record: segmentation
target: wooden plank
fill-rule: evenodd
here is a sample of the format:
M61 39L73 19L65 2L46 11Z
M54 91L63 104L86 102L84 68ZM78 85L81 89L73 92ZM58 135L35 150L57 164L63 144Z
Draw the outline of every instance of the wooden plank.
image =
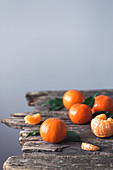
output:
M62 97L64 93L64 91L47 91L43 92L45 91L41 91L39 92L28 92L26 95L26 100L28 101L28 105L31 106L35 106L35 105L38 99L38 103L41 101L43 101L44 104L46 100L50 100L56 97Z
M36 91L34 92L30 92L26 93L26 98L28 102L28 105L34 106L37 104L35 103L40 103L40 100L43 100L45 103L46 99L50 100L49 99L57 97L62 97L65 92L66 91L42 91L38 92ZM81 90L81 91L85 96L86 97L94 95L96 92L100 92L98 93L101 94L107 95L112 98L113 98L113 89L110 90L109 88L109 90L105 89L106 90L102 89L104 90Z
M57 144L51 144L44 141L43 140L39 141L33 141L35 140L27 142L26 142L22 148L22 151L25 152L29 153L30 151L30 153L33 152L39 152L43 151L54 152L61 152L63 148L65 148L69 147L69 145L64 143L63 145L63 143ZM40 138L41 140L41 137Z
M10 117L25 117L27 115L32 115L34 113L32 112L21 112L19 113L14 113L10 114Z
M62 150L62 152L65 152L61 154L67 154L74 155L83 153L87 154L87 151L86 153L82 151L81 152L80 146L82 141L83 142L85 142L93 144L100 147L102 149L99 151L95 153L101 154L101 155L106 153L107 154L113 154L113 136L109 138L104 138L104 139L96 137L91 131L89 125L81 125L83 126L70 127L69 130L72 130L76 132L80 135L81 139L81 142L77 142L71 142L65 139L64 141L59 144L58 145L58 146L63 145L69 145L70 148L68 149ZM31 153L35 151L35 152L44 151L46 147L46 151L50 152L49 151L50 147L49 149L50 144L43 141L39 135L33 136L28 137L30 138L26 138L27 133L30 132L30 128L29 131L27 130L28 131L24 130L21 134L22 135L19 139L20 144L23 145L23 149L22 147L23 152L25 152L24 147L25 146L29 147L29 152L31 152ZM39 147L41 144L42 142L41 150L40 147L38 149L38 144L37 146L38 141L40 143ZM90 153L93 154L93 152ZM54 145L56 145L55 143Z
M34 127L38 125L35 125L26 124L23 117L12 117L8 118L5 118L0 121L10 127L18 129L23 129L25 127L31 127L35 126ZM40 125L42 122L41 120Z
M42 107L41 104L48 101L50 99L56 97L62 97L65 91L46 91L44 92L31 92L26 94L26 97L29 102L30 102L32 97L32 102L34 99L35 103L35 108L33 113L29 112L21 113L13 113L10 118L3 118L1 122L13 128L17 128L22 129L27 126L29 127L30 125L25 124L23 118L28 114L34 114L39 111L42 117L42 121L50 117L54 117L58 118L62 120L64 120L68 119L68 110L64 108L58 111L54 111L48 112L48 106ZM91 90L89 91L82 91L86 97L94 94L98 91L101 93L99 94L105 94L113 98L113 90ZM15 119L12 118L14 117Z
M21 129L27 125L24 123L24 119L22 118L17 118L19 117L15 118L17 117L14 117L10 118L5 118L0 121L10 127L14 128Z
M67 119L68 117L68 111L66 108L65 110L63 109L59 111L54 111L48 112L46 109L46 112L44 107L44 111L42 107L42 109L40 109L43 111L39 112L40 111L33 112L29 112L15 113L10 114L10 117L22 117L20 118L24 117L23 118L27 115L32 115L37 113L38 112L41 114L42 117L58 117L59 116L64 118L62 119Z
M111 155L89 155L80 155L72 156L68 155L62 156L54 154L46 154L46 157L45 154L40 153L39 155L33 156L31 154L25 157L26 156L13 156L9 158L8 159L4 164L3 167L4 170L24 170L22 169L31 170L37 170L35 169L41 170L45 170L43 169L50 170L58 169L67 170L74 170L83 169L90 170L88 169L104 170L109 169L109 170L113 169L113 156Z
M28 138L24 137L26 136L20 136L19 138L19 142L21 146L22 144L22 147L25 143L31 141L29 142L36 141L42 141L42 137L41 139L40 135L35 135L37 136L31 136Z
M49 169L51 166L53 170L53 168L58 168L59 169L60 166L62 169L65 168L65 169L68 168L68 169L84 168L85 165L85 160L87 162L88 161L88 163L86 164L87 168L95 167L96 169L100 168L109 167L109 169L113 167L112 161L112 159L111 159L113 157L113 137L107 138L106 139L97 138L91 131L90 124L85 124L85 125L76 125L76 124L74 124L70 120L68 115L68 110L64 108L58 111L51 111L51 112L48 112L48 109L50 107L46 106L46 107L42 107L41 104L55 97L62 97L64 93L64 91L53 91L53 92L49 91L47 92L30 93L27 95L28 102L31 102L32 101L32 104L34 102L35 105L35 109L34 112L25 112L25 113L13 113L10 118L6 118L1 121L10 127L24 129L20 133L19 141L22 146L23 156L20 157L12 157L6 161L6 163L4 164L4 169L8 169L9 168L11 170L11 167L12 169L28 169L32 168L36 169L45 169L46 166L46 169ZM65 140L58 144L49 144L49 143L43 141L42 138L39 135L31 136L29 138L26 138L26 136L28 133L31 132L32 130L39 130L41 124L46 119L51 117L55 117L60 119L63 120L66 124L68 128L68 130L71 130L77 132L80 136L81 137L81 142L71 142L65 139ZM38 112L41 114L42 120L41 123L39 125L29 125L29 124L25 124L25 122L24 122L24 116L26 116L27 114L34 114ZM81 149L81 142L88 142L88 143L91 143L100 147L102 149L96 152L85 151ZM107 94L109 96L113 98L113 90L102 90L100 91L100 94ZM97 90L94 91L83 91L84 94L87 97L87 96L90 96L97 92ZM102 163L99 164L99 163L96 162L98 158ZM36 157L36 164L33 163L32 160L35 160ZM57 161L60 161L60 159L62 159L62 163L60 164ZM93 161L98 164L97 165L93 165ZM107 162L102 161L105 159L107 160ZM80 162L76 162L76 160L80 160ZM55 159L56 158L56 163L54 161L53 159ZM65 163L66 160L68 161L67 164ZM109 160L106 159L109 157ZM11 161L15 161L12 163ZM20 165L18 161L20 161ZM81 160L83 163L81 164ZM49 159L51 157L51 160ZM90 165L89 165L89 162L90 162ZM70 166L69 166L69 163L70 163ZM39 158L39 160L37 160ZM28 163L26 164L26 162ZM54 158L55 155L55 158ZM41 161L38 161L41 160ZM68 158L67 157L68 156ZM96 159L95 158L96 157ZM28 164L28 166L27 165Z
M91 135L91 139L92 138L92 134L94 138L94 136L91 132L90 127L90 125L86 124L88 125L76 125L70 122L72 121L69 120L64 120L64 121L68 128L68 130L70 130L74 131L80 135L84 140L85 136L87 138L86 132L88 135L89 133L88 137L90 137ZM34 130L38 130L40 129L40 125L34 125L36 126L28 127L24 127L24 128L21 132L20 130L20 135L19 142L22 146L23 145L28 141L32 141L34 140L36 141L37 139L37 142L40 138L37 136L31 136L27 138L26 137L28 134L29 133L33 131Z
M38 125L32 125L26 124L24 120L24 116L28 115L28 114L32 115L38 113L36 112L32 112L28 113L18 113L20 114L16 113L10 115L12 116L9 118L5 118L0 121L10 127L19 129L23 129L25 127L29 127L36 126ZM70 121L68 117L67 112L63 111L60 112L60 115L58 112L46 113L48 112L44 113L42 110L42 114L40 111L41 117L41 122L39 124L41 125L42 122L47 119L51 117L59 118L60 119L64 121L68 120L67 121L67 123L70 124Z

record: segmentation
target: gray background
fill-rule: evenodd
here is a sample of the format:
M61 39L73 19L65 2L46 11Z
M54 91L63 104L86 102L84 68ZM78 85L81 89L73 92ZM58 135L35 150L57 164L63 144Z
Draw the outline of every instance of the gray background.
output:
M10 113L17 112L30 111L34 108L29 108L25 100L25 94L27 91L44 90L60 90L65 89L65 90L73 88L76 89L98 89L113 88L113 63L113 0L39 0L2 0L0 3L0 118L8 117ZM1 156L0 160L4 161L10 155L20 154L20 147L18 143L18 130L11 129L1 124L0 127L0 136L2 136L0 143L0 150Z

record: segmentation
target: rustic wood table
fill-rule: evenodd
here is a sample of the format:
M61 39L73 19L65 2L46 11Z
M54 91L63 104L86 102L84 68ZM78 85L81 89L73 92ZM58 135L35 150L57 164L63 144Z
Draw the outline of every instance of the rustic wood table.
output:
M31 92L26 94L26 98L28 101L28 105L34 106L34 113L15 113L10 115L10 118L6 118L2 119L2 123L8 125L9 127L22 129L20 132L19 142L22 147L22 156L12 156L7 159L3 166L3 170L19 170L24 169L28 170L41 169L63 169L67 170L76 169L113 169L113 137L103 139L97 137L92 133L90 128L90 124L80 125L73 124L70 120L68 116L68 111L64 108L58 111L54 111L48 112L48 106L42 107L41 104L47 102L47 101L56 97L62 97L65 91L44 91L40 92ZM39 135L33 136L26 138L26 135L33 130L39 129L42 122L46 119L51 117L55 117L60 119L64 121L67 125L68 129L77 132L80 136L82 142L88 142L98 146L102 149L96 152L86 151L81 149L81 142L72 142L65 140L58 144L50 144L43 141ZM24 123L24 116L31 114L35 114L36 112L40 112L42 119L41 124L32 126ZM100 94L108 95L113 99L113 90L100 90ZM93 91L82 91L85 97L91 96L97 92L98 90Z

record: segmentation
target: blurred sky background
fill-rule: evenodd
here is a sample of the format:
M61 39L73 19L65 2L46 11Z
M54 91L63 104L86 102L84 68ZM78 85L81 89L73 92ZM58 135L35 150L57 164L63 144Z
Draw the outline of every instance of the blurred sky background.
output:
M10 113L17 112L30 111L33 109L28 107L25 98L25 93L29 91L49 90L86 89L109 89L113 88L113 0L15 0L1 0L0 3L0 118L7 117ZM7 131L4 125L0 125L2 130ZM3 139L2 144L7 137L2 133Z

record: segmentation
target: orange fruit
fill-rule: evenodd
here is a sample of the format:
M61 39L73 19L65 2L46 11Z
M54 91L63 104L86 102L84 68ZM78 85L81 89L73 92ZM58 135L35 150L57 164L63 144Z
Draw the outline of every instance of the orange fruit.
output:
M92 118L91 125L91 129L94 134L98 137L103 137L101 138L108 137L109 137L113 135L113 119L112 118L108 118L108 120L105 114L101 114L97 116L93 119Z
M92 116L92 112L91 109L88 105L77 103L79 104L74 104L69 110L69 116L72 122L78 124L83 124L88 122L88 120L89 122Z
M108 111L109 113L113 113L113 99L107 96L103 95L98 95L100 96L95 97L95 102L93 107L92 110L93 113L99 111Z
M69 109L71 108L71 106L77 103L82 103L85 99L84 95L79 91L77 90L70 90L66 92L63 97L63 103L66 108Z
M100 150L100 148L94 145L88 143L84 143L84 141L81 146L82 149L84 150L95 151Z
M28 115L24 117L25 123L27 123L33 125L40 123L41 119L41 117L39 113L38 113L34 115Z
M43 140L49 143L58 143L62 141L66 138L67 134L67 128L64 122L56 118L50 118L46 120L45 120L42 124L40 128L40 134Z

